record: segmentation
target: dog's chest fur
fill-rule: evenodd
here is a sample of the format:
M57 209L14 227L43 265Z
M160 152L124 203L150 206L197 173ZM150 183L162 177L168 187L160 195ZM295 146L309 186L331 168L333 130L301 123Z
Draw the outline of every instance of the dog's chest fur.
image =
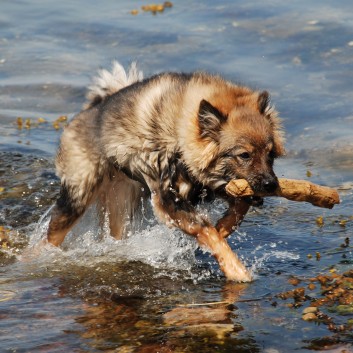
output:
M211 201L214 197L214 193L190 174L186 165L182 160L179 152L175 153L167 153L164 151L145 151L133 156L126 167L120 167L115 164L115 168L122 171L130 178L137 181L146 186L146 179L157 181L155 184L164 195L171 198L177 203L180 201L187 201L194 205L202 201Z

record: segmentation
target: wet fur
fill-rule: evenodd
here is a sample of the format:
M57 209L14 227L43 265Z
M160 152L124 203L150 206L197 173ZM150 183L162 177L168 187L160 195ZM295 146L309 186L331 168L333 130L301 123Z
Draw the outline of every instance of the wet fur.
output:
M78 220L90 204L98 201L109 215L111 232L114 237L121 238L138 213L142 201L151 198L154 211L160 220L197 237L206 229L225 237L240 223L250 205L245 201L228 200L224 190L226 183L233 178L246 178L255 189L274 187L277 179L272 168L274 159L284 154L282 129L277 113L270 104L268 92L259 92L243 86L236 85L220 77L199 72L190 74L165 73L142 80L142 73L133 65L127 74L120 65L115 63L111 74L103 69L91 87L85 107L70 123L63 132L56 162L57 172L61 180L60 195L52 214L48 232L48 242L59 246L67 233ZM206 194L208 198L221 197L229 201L229 209L215 227L203 216L197 213L194 207Z

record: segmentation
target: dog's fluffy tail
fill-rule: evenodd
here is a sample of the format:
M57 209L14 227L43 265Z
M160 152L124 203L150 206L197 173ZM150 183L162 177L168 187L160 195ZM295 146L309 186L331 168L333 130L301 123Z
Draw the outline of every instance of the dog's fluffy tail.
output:
M117 92L123 88L130 85L143 79L143 72L137 69L136 62L132 62L127 72L120 63L116 61L113 61L111 71L106 70L102 69L98 71L98 75L92 79L92 84L88 87L88 91L86 95L87 101L84 105L85 109L92 107L98 104L103 101L106 97L111 95Z

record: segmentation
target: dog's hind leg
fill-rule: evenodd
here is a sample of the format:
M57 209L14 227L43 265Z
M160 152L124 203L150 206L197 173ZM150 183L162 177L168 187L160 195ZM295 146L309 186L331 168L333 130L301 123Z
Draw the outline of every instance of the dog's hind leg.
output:
M94 143L92 142L93 138L89 135L79 133L87 127L79 120L74 120L64 131L61 139L61 143L58 155L56 161L57 172L61 179L61 185L60 194L52 212L47 235L48 242L58 247L63 241L66 235L72 228L83 214L89 205L95 200L104 176L107 172L107 163L101 156Z
M72 198L68 189L65 185L61 185L60 195L52 211L48 230L47 234L47 238L48 242L58 247L63 241L66 235L76 223L83 213L85 209L84 207L77 208L76 203Z
M58 247L63 241L67 234L77 222L86 210L96 196L96 190L99 186L99 180L97 183L88 187L84 190L77 190L77 187L71 186L65 184L61 184L60 195L52 211L51 218L47 234L47 238L48 242Z

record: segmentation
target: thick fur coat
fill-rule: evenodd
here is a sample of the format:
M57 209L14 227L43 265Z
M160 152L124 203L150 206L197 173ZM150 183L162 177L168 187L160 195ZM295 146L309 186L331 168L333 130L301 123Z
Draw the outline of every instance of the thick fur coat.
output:
M284 153L282 128L277 113L271 105L267 91L260 92L229 82L218 76L199 72L190 74L164 73L145 79L133 63L128 73L115 61L112 72L104 70L95 78L87 96L88 100L84 108L70 123L63 132L56 162L57 172L61 180L60 196L53 211L48 233L48 242L59 246L67 233L78 220L92 202L98 201L109 215L111 232L114 237L121 238L128 226L138 214L142 199L151 198L155 214L163 222L176 227L197 238L200 244L206 246L214 253L227 277L238 280L249 280L249 275L242 264L237 264L239 270L224 268L214 242L219 242L226 246L223 238L230 234L241 221L249 207L249 200L231 200L226 195L223 188L232 178L245 178L255 190L272 191L277 185L277 179L273 171L273 160ZM229 209L222 219L214 226L203 216L196 212L194 205L206 198L222 197L228 201Z

